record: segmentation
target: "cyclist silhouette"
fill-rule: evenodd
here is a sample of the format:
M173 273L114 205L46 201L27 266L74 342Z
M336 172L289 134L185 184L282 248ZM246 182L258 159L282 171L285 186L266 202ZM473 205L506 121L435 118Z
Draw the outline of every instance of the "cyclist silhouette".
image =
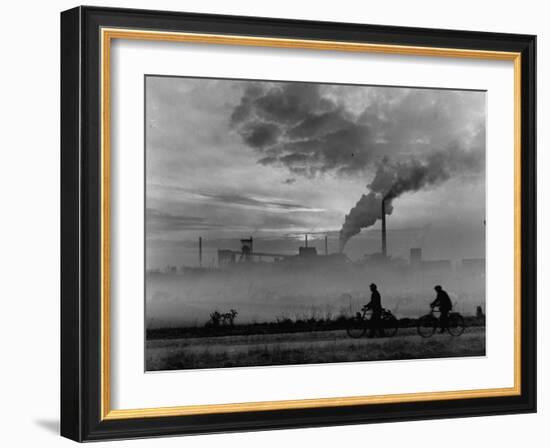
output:
M382 315L382 310L381 297L376 284L372 283L370 286L371 294L371 298L370 302L366 306L366 310L372 310L372 315L370 321L370 328L369 337L374 337L376 332L382 337L386 336L385 335L381 317Z
M438 307L440 313L440 334L448 330L449 324L449 313L452 309L452 303L450 298L446 291L444 291L440 285L436 285L434 288L437 294L436 298L430 305L431 308Z

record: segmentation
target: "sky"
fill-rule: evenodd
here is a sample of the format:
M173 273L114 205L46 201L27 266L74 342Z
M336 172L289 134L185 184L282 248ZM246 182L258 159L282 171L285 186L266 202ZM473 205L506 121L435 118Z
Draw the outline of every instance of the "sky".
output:
M204 260L215 265L216 249L239 249L239 238L254 236L256 250L294 254L307 232L311 243L323 251L325 234L329 239L329 253L339 250L342 232L346 234L344 251L352 260L380 250L379 201L391 192L388 205L388 251L391 256L407 258L410 247L422 247L426 258L455 260L484 257L485 237L485 148L486 92L395 87L147 76L146 81L146 268L161 268L166 265L197 266L197 238L203 237Z

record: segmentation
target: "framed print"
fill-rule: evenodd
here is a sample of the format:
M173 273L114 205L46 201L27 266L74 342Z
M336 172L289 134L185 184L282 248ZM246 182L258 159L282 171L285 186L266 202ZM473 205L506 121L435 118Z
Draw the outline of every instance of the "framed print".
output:
M61 433L78 441L536 412L536 351L535 36L88 7L80 7L61 13L62 328Z

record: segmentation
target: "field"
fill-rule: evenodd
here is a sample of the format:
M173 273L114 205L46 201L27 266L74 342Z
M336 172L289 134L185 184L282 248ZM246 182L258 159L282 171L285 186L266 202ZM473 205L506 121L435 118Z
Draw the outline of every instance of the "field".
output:
M400 328L396 336L392 338L371 338L351 339L344 330L291 333L172 338L166 339L147 339L146 344L146 367L147 371L278 365L387 360L437 358L448 357L485 356L485 326L468 327L460 337L453 337L448 334L435 334L432 338L424 339L417 335L415 328Z

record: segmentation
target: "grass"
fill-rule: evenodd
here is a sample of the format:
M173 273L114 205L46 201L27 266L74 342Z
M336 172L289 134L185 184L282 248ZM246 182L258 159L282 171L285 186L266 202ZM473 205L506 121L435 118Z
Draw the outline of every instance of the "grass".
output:
M203 338L231 336L268 335L294 333L327 332L338 330L345 330L349 323L350 317L343 315L336 317L319 318L313 314L295 319L285 318L278 318L276 321L229 325L209 326L168 327L160 328L147 328L146 335L148 341L153 340L179 339L186 338ZM485 319L473 316L464 316L464 324L468 327L485 326ZM398 320L398 327L403 328L416 328L417 319L403 318Z
M344 362L477 356L485 356L485 327L473 327L466 329L465 333L459 337L452 337L447 334L437 334L426 340L417 335L415 328L400 328L398 334L394 338L356 339L349 338L345 331L317 331L300 333L239 335L235 336L147 340L146 357L147 370L172 370L256 366L329 363L336 362Z

